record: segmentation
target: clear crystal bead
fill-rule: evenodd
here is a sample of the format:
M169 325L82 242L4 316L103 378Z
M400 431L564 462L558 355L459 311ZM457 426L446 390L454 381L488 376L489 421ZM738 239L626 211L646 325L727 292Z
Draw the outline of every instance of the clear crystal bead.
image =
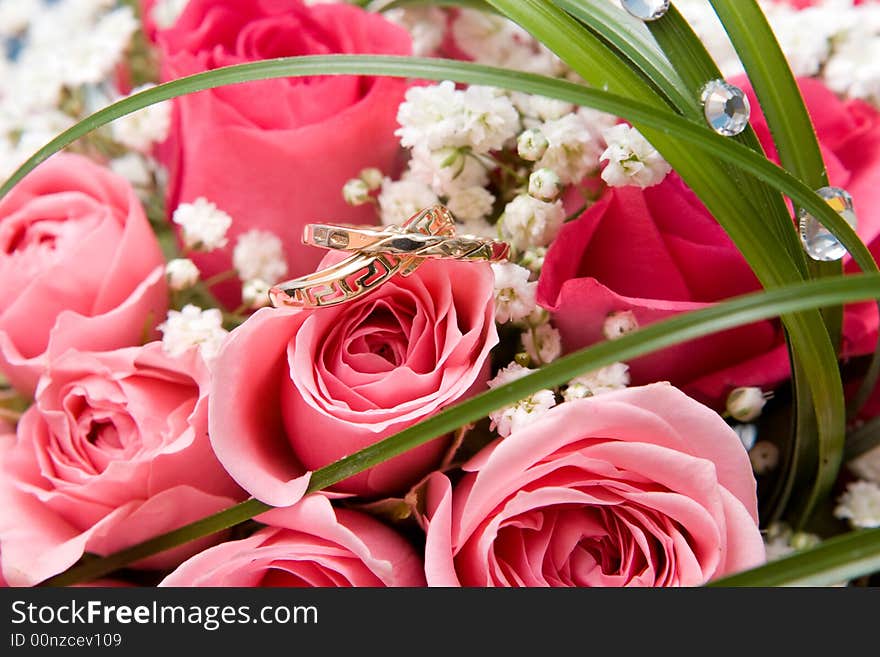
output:
M747 97L741 89L722 80L713 80L706 84L703 90L701 98L703 105L705 118L714 131L725 136L734 136L740 134L747 127L750 116L750 105Z
M811 214L803 209L799 209L799 232L805 250L812 259L819 261L833 261L840 260L847 252L845 248L835 236L827 229ZM842 189L834 187L823 187L816 192L855 230L857 223L857 219L854 211L852 198L849 193Z
M621 4L625 10L635 17L644 21L651 21L659 19L668 11L670 4L670 0L621 0Z

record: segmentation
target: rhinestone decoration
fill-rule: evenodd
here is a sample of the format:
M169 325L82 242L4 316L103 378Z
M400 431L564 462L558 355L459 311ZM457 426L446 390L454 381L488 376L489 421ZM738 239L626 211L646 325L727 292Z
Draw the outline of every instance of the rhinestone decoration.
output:
M835 236L827 229L811 214L803 209L799 209L799 230L802 243L807 254L813 259L819 261L836 261L841 259L847 252L845 248ZM854 211L852 198L849 193L840 188L832 187L823 187L816 192L855 230L857 223L857 219Z
M735 136L744 131L748 124L750 115L750 105L747 97L741 89L722 80L713 80L705 85L701 98L703 105L705 117L710 126L715 132L724 136Z
M633 16L644 21L653 21L662 17L668 10L670 6L670 0L620 0L624 9Z

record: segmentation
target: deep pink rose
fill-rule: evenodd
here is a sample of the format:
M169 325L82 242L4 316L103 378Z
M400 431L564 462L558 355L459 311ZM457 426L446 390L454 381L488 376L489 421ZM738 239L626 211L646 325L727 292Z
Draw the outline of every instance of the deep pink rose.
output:
M303 225L317 220L374 223L374 209L368 206L352 208L342 198L342 185L366 166L392 172L398 152L396 113L407 84L401 79L348 76L278 79L224 87L178 98L166 159L170 170L169 209L204 196L234 218L228 247L195 259L208 275L229 269L236 236L251 229L271 230L282 239L292 276L313 271L321 256L320 251L300 244ZM244 62L286 56L337 54L411 54L411 40L407 32L375 14L344 4L304 6L300 0L191 0L175 26L158 34L164 80ZM226 303L237 306L240 290L236 283L228 282L214 289Z
M497 343L493 298L493 275L488 264L427 261L410 277L395 276L366 297L337 306L309 311L263 308L230 334L216 361L210 420L211 441L218 457L236 481L255 497L274 506L292 505L302 496L309 478L303 474L329 464L425 418L467 394L473 388L486 386L489 350ZM436 465L447 443L438 439L339 483L334 490L364 495L400 492ZM337 261L338 254L330 254L321 266Z
M428 481L426 504L427 514L426 575L431 586L689 586L762 563L765 549L758 528L756 485L749 460L735 432L715 413L667 384L655 384L561 404L522 430L485 448L463 467L469 473L453 488L444 474L434 474Z
M38 388L35 402L19 422L16 442L6 445L0 455L0 540L3 574L12 585L32 585L67 569L86 552L105 555L163 533L232 505L244 495L214 458L207 435L208 371L195 349L174 360L162 351L160 342L140 347L93 353L71 350L53 361ZM154 556L139 565L151 568L171 567L211 543L215 536Z
M334 509L328 499L321 495L310 495L291 507L273 510L258 517L258 521L271 525L245 539L220 544L192 557L164 579L160 586L189 587L349 587L412 587L425 585L422 560L411 545L393 530L367 514L345 509Z
M127 181L82 156L58 154L30 174L0 202L0 369L19 391L32 394L48 357L70 347L103 350L138 344L152 336L154 325L163 319L168 304L162 253L133 189Z
M608 313L631 310L642 326L685 311L701 308L724 299L757 290L760 285L736 247L693 192L673 173L660 184L643 190L633 187L611 188L578 219L565 225L547 255L538 288L538 303L552 311L568 352L603 339L602 326ZM630 364L634 384L667 379L701 401L717 405L733 387L744 385L772 387L789 377L789 363L781 326L775 319L720 333L651 354ZM880 233L880 114L862 101L841 102L820 82L806 78L799 83L819 136L832 185L844 187L852 194L859 220L858 233L870 244ZM843 355L871 352L877 331L876 310L869 304L850 307L845 323ZM751 89L741 80L733 80L748 91L753 108L752 123L765 147L775 157L769 131Z

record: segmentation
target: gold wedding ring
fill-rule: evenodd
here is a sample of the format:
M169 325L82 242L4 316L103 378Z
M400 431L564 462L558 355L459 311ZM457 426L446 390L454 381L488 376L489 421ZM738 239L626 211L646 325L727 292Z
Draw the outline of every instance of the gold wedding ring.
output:
M307 226L304 237L305 243L332 249L355 250L354 254L336 264L316 272L280 283L270 289L269 298L274 307L316 308L337 305L359 298L375 290L397 273L407 276L413 273L426 258L453 258L465 260L501 259L507 252L507 244L463 235L458 243L455 233L455 221L448 209L438 204L414 215L400 227L372 229L342 225L318 224Z
M309 224L304 228L303 243L335 250L354 251L367 255L390 254L423 258L464 260L493 262L505 259L510 247L504 242L467 235L446 235L417 233L405 227L391 226L380 228L334 224Z

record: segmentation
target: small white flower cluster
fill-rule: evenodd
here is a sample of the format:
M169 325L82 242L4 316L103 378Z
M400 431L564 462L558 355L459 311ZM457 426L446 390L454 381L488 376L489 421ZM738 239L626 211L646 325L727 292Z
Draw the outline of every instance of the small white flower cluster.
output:
M617 362L581 376L570 381L563 393L564 401L569 401L593 396L625 388L630 384L629 367L624 363Z
M767 561L771 562L799 551L813 547L819 544L821 540L817 535L803 531L795 532L786 523L774 522L763 533L763 538L766 550Z
M855 4L854 0L822 0L809 7L797 9L782 0L760 0L761 5L795 75L800 76L820 76L831 89L838 93L880 104L880 4L873 2ZM725 31L709 3L704 0L677 0L676 5L704 43L719 65L725 77L742 74L743 68Z
M79 99L84 113L89 113L108 103L115 93L109 80L138 26L134 13L130 7L117 7L113 0L58 0L54 2L39 0L0 0L0 46L0 92L0 178L5 178L35 151L82 115L69 116L59 108L67 90Z
M242 296L243 302L247 307L255 309L269 304L268 292L271 287L287 274L288 266L284 254L282 241L273 232L254 229L240 235L233 251L233 265L243 283Z
M225 246L228 242L226 234L232 223L232 218L204 197L200 197L191 203L181 203L175 210L172 217L172 221L183 229L183 239L185 248L202 251L211 251Z
M243 283L242 296L245 306L254 309L268 305L269 301L268 294L269 288L287 274L288 268L281 239L271 231L252 229L238 236L232 255L234 269ZM182 227L185 248L200 251L210 251L225 247L229 241L227 234L233 218L203 197L199 197L193 203L181 203L173 213L172 221ZM179 260L171 261L165 271L172 289L179 290L194 285L198 278L197 271L194 279L190 260Z
M609 186L622 186L633 185L644 188L659 184L671 170L670 166L659 153L644 137L638 130L625 124L620 124L604 131L603 135L608 148L600 155L600 160L609 162L600 175Z
M540 390L511 406L490 413L491 429L496 431L500 436L505 437L533 422L556 404L555 394L551 389ZM535 372L516 363L512 363L499 372L488 384L490 388L497 388Z
M412 38L413 50L413 55L421 57L432 56L436 54L443 41L446 31L446 14L438 7L406 7L391 9L382 13L386 19L407 29Z
M462 9L455 17L451 27L452 36L457 47L475 62L547 75L558 76L566 73L566 67L555 55L515 23L497 14L469 9Z
M838 499L838 503L834 511L834 515L839 518L848 520L853 528L873 528L880 527L880 485L874 482L861 480L850 483L847 487L846 492Z
M203 358L208 362L216 356L228 332L223 327L223 317L220 309L212 309L204 310L194 305L188 304L180 311L170 310L165 321L157 327L163 334L162 340L163 348L170 355L174 357L180 356L192 347L198 347Z
M531 272L525 268L513 263L493 263L492 268L495 278L495 307L496 321L500 324L511 322L521 322L537 310L536 295L537 282L529 281Z

